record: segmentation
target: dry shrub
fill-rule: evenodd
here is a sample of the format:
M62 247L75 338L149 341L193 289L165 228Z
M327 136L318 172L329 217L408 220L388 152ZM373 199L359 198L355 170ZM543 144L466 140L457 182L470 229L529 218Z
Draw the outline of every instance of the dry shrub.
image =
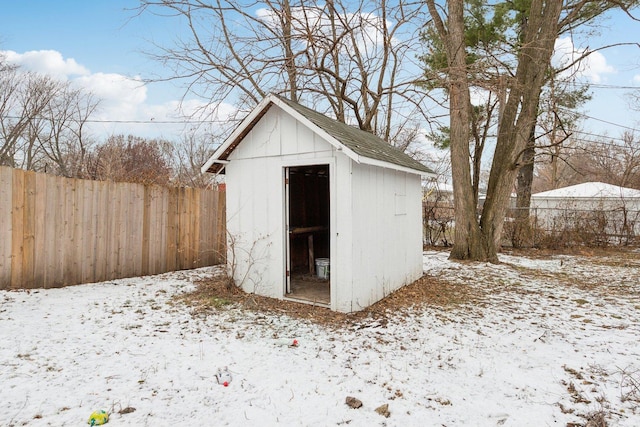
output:
M505 220L503 227L503 236L502 236L505 246L510 245L514 248L519 249L532 247L534 243L534 225L529 217L515 218L508 217Z
M594 211L592 212L568 212L562 218L554 220L550 229L537 228L534 233L534 243L535 247L545 249L556 249L567 248L576 246L605 248L610 245L611 236L607 233L610 228L606 217L602 211Z
M580 211L565 209L557 209L558 214L547 221L547 223L540 219L539 223L533 222L533 231L534 247L548 249L559 249L577 246L605 248L612 245L627 246L632 246L640 242L635 234L638 212L623 210L608 211L604 210Z
M640 403L640 370L624 369L626 370L621 370L622 375L621 382L621 389L622 393L621 400L624 401L631 401L635 402Z
M608 427L608 424L606 420L606 413L602 411L599 411L591 413L587 416L587 422L584 427Z
M441 203L423 202L423 218L424 240L427 245L450 247L453 243L454 227L454 216L453 207L444 205Z

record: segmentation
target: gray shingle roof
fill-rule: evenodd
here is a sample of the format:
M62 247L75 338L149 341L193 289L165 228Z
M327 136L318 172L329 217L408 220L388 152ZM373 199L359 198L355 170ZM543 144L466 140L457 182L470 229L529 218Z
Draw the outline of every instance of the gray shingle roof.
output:
M370 133L338 121L297 103L275 95L271 94L239 125L230 138L225 141L203 167L203 172L218 173L224 169L224 163L231 153L273 104L278 104L289 108L335 139L338 143L345 147L358 156L384 163L409 169L427 174L435 174L432 170L418 161L376 136Z
M357 154L368 158L377 160L428 173L434 173L431 169L411 157L383 140L377 136L349 125L328 117L316 111L284 98L277 97L282 101L319 127L348 148Z

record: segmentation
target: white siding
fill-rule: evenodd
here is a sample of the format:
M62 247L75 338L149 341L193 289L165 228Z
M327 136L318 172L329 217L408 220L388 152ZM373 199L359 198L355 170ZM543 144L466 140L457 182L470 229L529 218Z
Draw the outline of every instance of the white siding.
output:
M352 177L353 185L352 195L353 229L354 239L352 247L353 259L353 310L359 310L383 298L399 288L414 281L422 275L421 218L420 198L421 190L420 179L418 175L370 166L354 164Z
M278 173L278 162L273 159L255 159L237 160L229 164L227 170L227 206L228 258L230 263L235 259L234 278L247 291L273 297L282 297L281 293L275 288L275 283L282 282L283 270L279 262L282 250L282 211L280 201L274 200L280 192L281 177Z
M333 204L331 208L332 215L331 231L332 235L331 258L331 274L332 310L344 312L354 312L353 303L353 275L354 277L352 242L356 237L354 229L353 212L351 202L353 196L352 187L351 159L341 153L336 159L336 168L335 179L331 186L331 200Z

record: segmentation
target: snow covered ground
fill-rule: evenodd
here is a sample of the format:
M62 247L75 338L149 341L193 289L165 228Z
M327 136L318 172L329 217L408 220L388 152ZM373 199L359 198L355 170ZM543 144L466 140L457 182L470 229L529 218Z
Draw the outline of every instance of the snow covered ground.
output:
M216 267L58 289L0 292L0 426L84 426L93 410L103 409L112 414L108 426L171 426L175 425L288 426L571 426L586 425L588 414L605 413L610 426L640 426L640 256L625 261L615 257L555 256L538 259L503 255L499 265L448 262L446 252L430 251L424 253L425 274L481 291L483 298L451 307L432 305L404 310L383 323L374 319L337 330L279 315L248 312L231 307L206 315L193 315L190 307L171 297L195 289L195 280L215 274ZM228 388L216 383L215 373L226 365L233 376ZM344 403L348 395L361 400L364 406L354 410ZM280 346L279 338L297 338L299 347ZM388 404L389 418L374 412L382 404Z

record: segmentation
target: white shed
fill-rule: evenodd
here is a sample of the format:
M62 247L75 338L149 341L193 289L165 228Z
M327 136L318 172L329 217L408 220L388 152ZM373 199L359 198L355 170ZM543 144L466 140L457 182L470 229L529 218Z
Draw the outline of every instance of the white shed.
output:
M242 122L206 163L201 170L214 173L226 173L228 253L228 268L235 282L246 291L274 298L295 300L326 306L336 311L351 312L360 310L376 302L402 286L413 282L422 275L422 255L421 176L434 174L431 170L374 135L336 121L298 104L270 94Z

